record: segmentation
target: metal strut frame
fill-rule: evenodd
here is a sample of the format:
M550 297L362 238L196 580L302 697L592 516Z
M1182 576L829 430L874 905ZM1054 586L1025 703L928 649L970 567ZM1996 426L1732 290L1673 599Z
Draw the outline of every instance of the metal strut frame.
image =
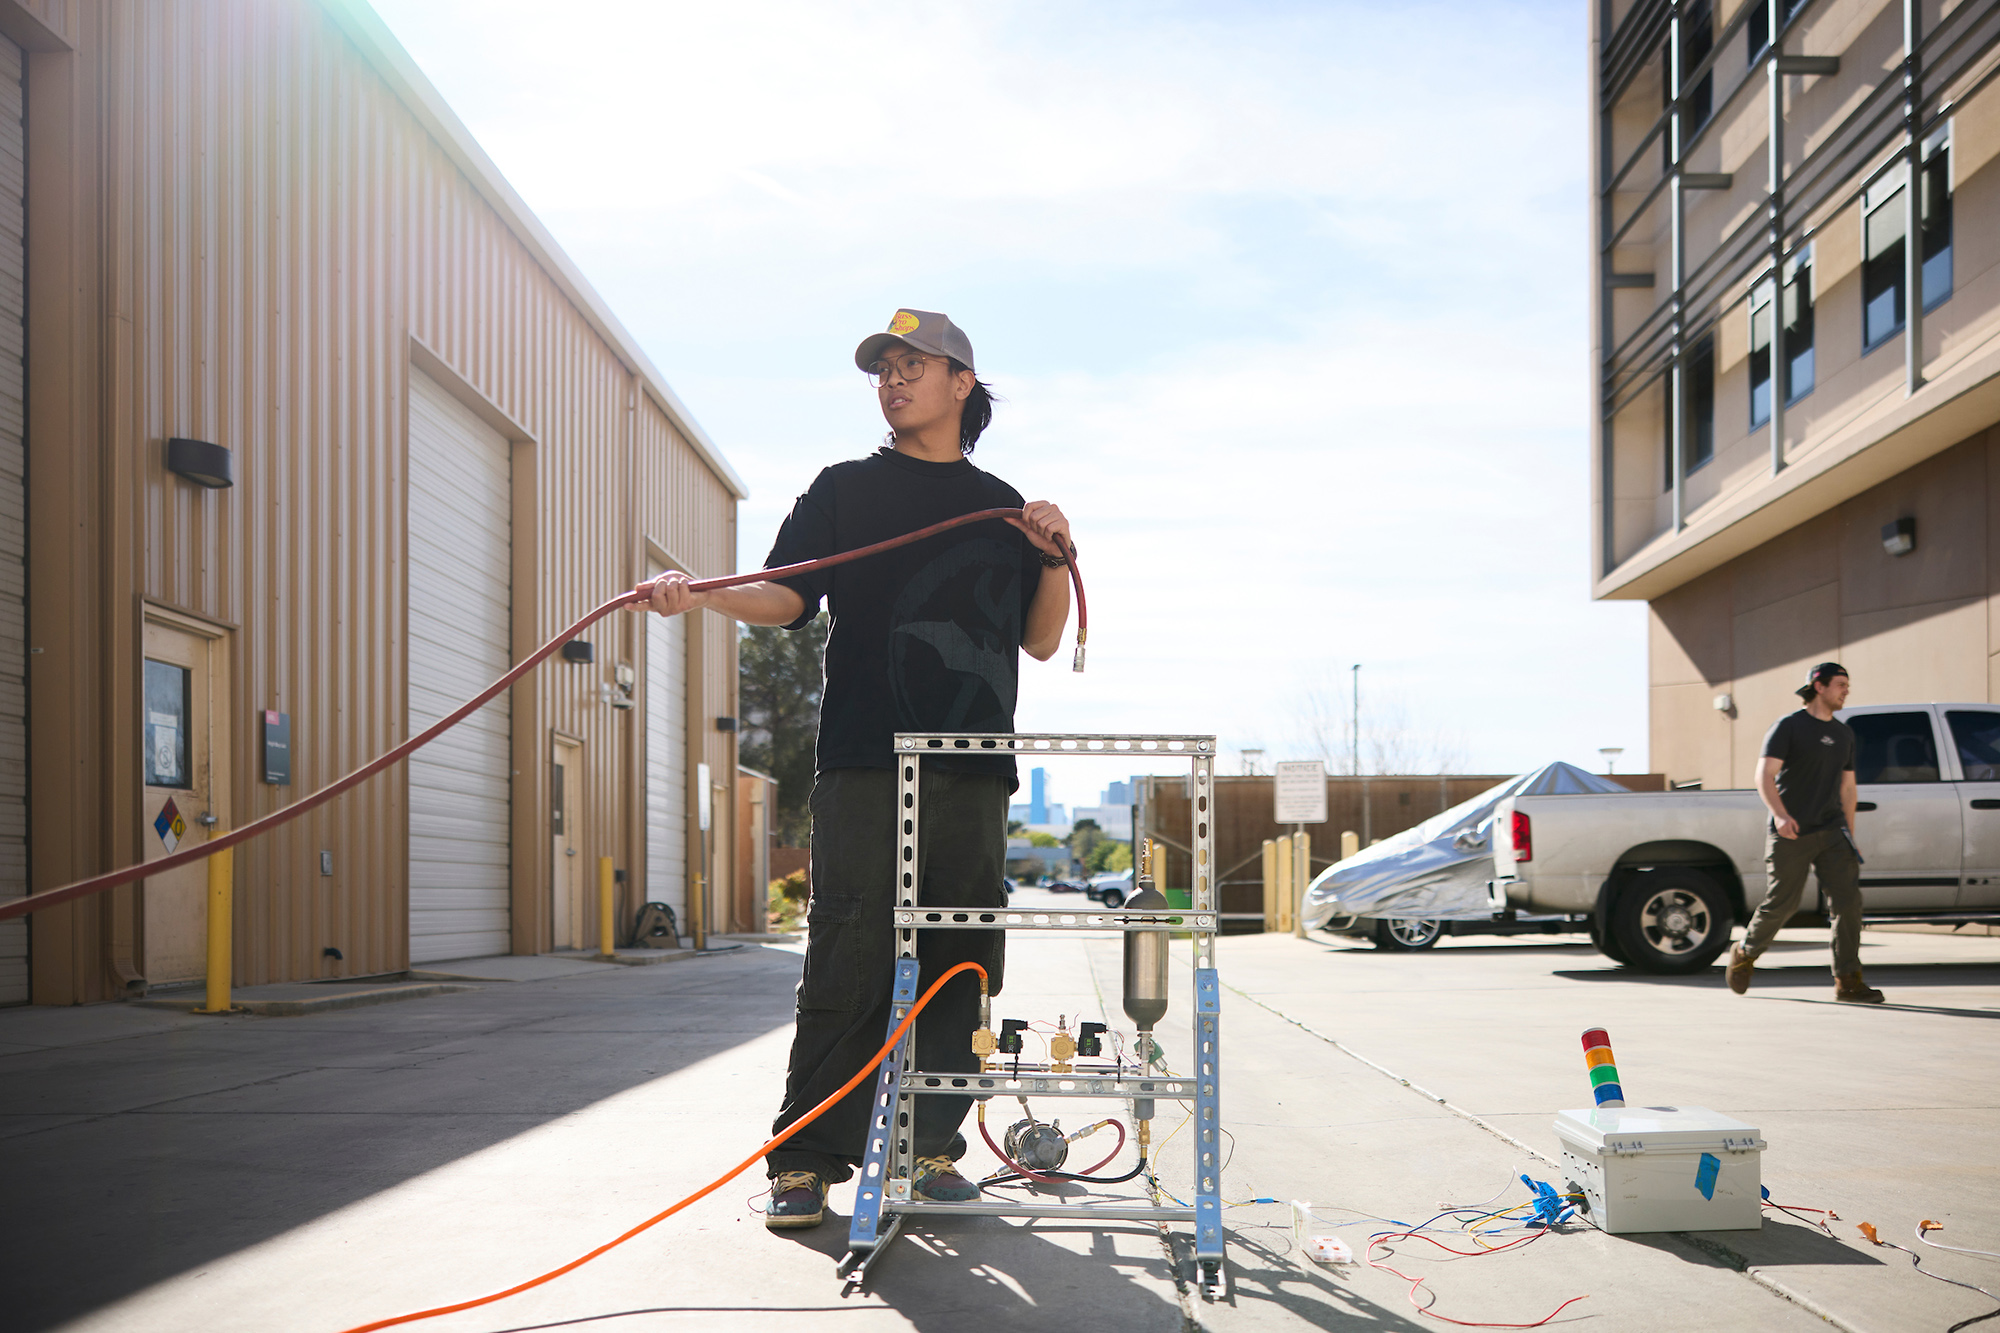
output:
M1201 1286L1211 1296L1222 1282L1226 1235L1220 1218L1219 983L1213 959L1217 923L1211 834L1215 737L1157 735L905 733L895 736L899 800L897 905L892 918L898 960L888 1027L900 1024L919 995L918 930L937 929L1122 932L1163 927L1193 935L1193 1076L1181 1078L1078 1061L1069 1072L1023 1062L975 1075L911 1070L915 1025L879 1069L850 1231L850 1253L839 1270L857 1284L908 1214L1189 1222ZM925 908L918 903L921 772L925 758L967 753L1158 758L1183 755L1191 762L1192 910L987 911ZM1178 1100L1193 1102L1195 1175L1194 1206L1012 1202L939 1203L916 1199L912 1191L914 1099L926 1094Z

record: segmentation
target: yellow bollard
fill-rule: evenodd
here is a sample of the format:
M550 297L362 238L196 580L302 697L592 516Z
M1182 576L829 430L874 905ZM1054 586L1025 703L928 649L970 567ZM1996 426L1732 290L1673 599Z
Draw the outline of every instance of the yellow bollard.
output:
M614 957L615 953L614 908L614 870L612 857L599 857L599 894L601 955L606 958Z
M1340 858L1344 860L1357 855L1360 849L1359 836L1351 830L1342 832L1340 843Z
M1265 930L1288 933L1292 930L1291 911L1292 906L1293 844L1289 836L1274 840L1276 873L1273 887L1275 891L1275 914L1266 917Z
M1266 839L1262 842L1263 912L1263 930L1276 930L1278 917L1277 907L1279 887L1277 875L1276 840Z
M240 1011L232 1007L233 849L223 849L207 859L208 903L206 1005L193 1011L200 1014L226 1014ZM210 837L221 834L222 828L211 829Z
M1310 843L1310 835L1303 831L1297 831L1292 835L1294 846L1293 856L1292 915L1292 929L1295 938L1304 939L1308 937L1303 915L1303 900L1306 890L1312 879Z

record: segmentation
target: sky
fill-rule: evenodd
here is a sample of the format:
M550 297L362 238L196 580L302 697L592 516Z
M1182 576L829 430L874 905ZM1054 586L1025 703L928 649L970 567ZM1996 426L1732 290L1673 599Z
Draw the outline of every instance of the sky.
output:
M886 5L575 0L555 13L543 0L374 0L384 20L745 478L739 568L759 566L781 519L823 465L871 452L885 429L851 352L901 306L947 312L968 334L1001 403L973 461L1071 517L1092 612L1087 673L1025 661L1017 724L1023 731L1216 733L1228 774L1254 746L1264 761L1349 755L1352 666L1359 663L1363 769L1513 773L1559 758L1602 770L1601 747L1622 747L1618 772L1646 769L1644 607L1589 600L1586 9L1581 3L1042 3ZM1090 805L1120 764L1076 759L1051 764L1051 800Z

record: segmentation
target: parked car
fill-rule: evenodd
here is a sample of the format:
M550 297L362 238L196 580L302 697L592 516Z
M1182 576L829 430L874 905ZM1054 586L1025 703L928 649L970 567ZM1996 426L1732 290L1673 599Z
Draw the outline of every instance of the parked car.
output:
M1087 885L1083 882L1072 879L1055 878L1046 882L1045 887L1052 892L1087 892Z
M1446 935L1584 932L1588 918L1580 913L1519 914L1497 921L1489 904L1487 885L1492 876L1490 840L1495 811L1506 797L1527 793L1593 793L1607 797L1632 793L1610 779L1559 761L1507 780L1411 828L1391 836L1330 867L1313 880L1305 895L1304 916L1307 926L1368 939L1387 951L1429 949Z
M1111 908L1120 908L1133 892L1133 872L1129 870L1121 873L1097 875L1088 882L1085 892L1089 898Z
M1643 970L1673 974L1705 968L1728 946L1732 924L1745 921L1769 888L1763 860L1767 813L1754 789L1608 795L1514 795L1496 808L1488 899L1497 920L1518 919L1522 913L1586 913L1592 939L1606 956ZM2000 921L2000 706L1972 703L1870 705L1837 714L1857 733L1858 840L1864 859L1861 877L1865 922L1959 923ZM1810 885L1794 925L1826 924L1816 888Z

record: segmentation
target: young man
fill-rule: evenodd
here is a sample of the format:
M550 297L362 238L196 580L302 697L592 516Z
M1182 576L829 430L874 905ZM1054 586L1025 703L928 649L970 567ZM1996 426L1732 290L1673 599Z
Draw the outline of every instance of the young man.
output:
M1883 1003L1884 994L1865 985L1858 953L1862 907L1859 883L1860 855L1855 838L1857 796L1854 732L1833 715L1846 704L1851 680L1841 664L1826 661L1813 668L1806 684L1797 691L1807 706L1778 720L1764 739L1758 788L1769 813L1766 846L1769 892L1755 912L1742 943L1732 947L1727 970L1728 986L1739 995L1747 992L1756 960L1798 908L1809 870L1815 872L1833 924L1832 949L1837 1001Z
M943 314L905 309L857 348L855 363L870 376L891 434L876 454L824 469L784 522L765 564L770 568L837 554L981 509L1024 508L1023 518L980 523L808 576L697 595L679 573L654 581L652 608L668 616L707 606L746 623L802 629L827 600L831 614L813 793L808 944L785 1094L773 1131L787 1127L838 1088L880 1048L886 1034L895 966L890 918L897 882L896 779L891 739L897 731L1013 732L1019 651L1044 662L1057 651L1069 614L1069 523L1055 504L1032 502L967 459L992 414L968 338ZM933 907L1002 907L1007 800L1017 784L1011 756L961 756L925 762L922 794L920 901ZM821 1222L827 1187L849 1178L862 1155L873 1085L868 1080L769 1157L771 1228L809 1227ZM980 1191L956 1171L967 1098L917 1098L914 1191L936 1201L967 1201ZM969 1037L977 1024L977 978L956 977L918 1019L915 1060L923 1070L975 1072ZM995 932L929 931L919 938L919 958L926 983L960 960L977 960L1000 990L1003 936Z

